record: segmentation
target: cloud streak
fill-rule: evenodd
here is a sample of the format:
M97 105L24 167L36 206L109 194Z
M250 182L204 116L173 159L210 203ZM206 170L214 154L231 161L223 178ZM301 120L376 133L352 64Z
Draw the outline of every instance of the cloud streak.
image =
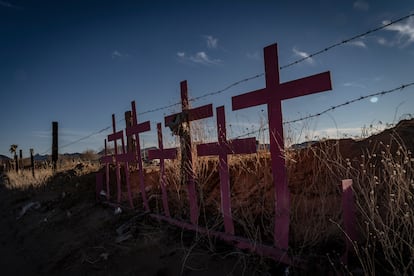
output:
M207 36L204 36L206 40L207 47L210 49L216 49L218 46L218 38L216 38L210 35L205 35Z
M111 53L111 58L114 59L118 59L127 58L130 56L127 54L119 52L121 51L115 50Z
M6 1L0 0L0 6L8 8L17 9L21 9L21 7L14 5Z
M366 43L360 40L356 41L353 41L349 42L349 45L358 47L363 48L367 48L367 45L365 44Z
M305 52L299 50L294 47L292 50L296 56L302 58L306 58L306 61L310 64L314 64L314 59L309 57L309 54Z
M355 10L362 11L368 11L370 7L368 3L367 2L362 0L359 0L353 3L353 7Z
M414 20L413 18L409 18L405 23L398 23L385 27L385 30L395 32L397 33L397 36L393 44L399 44L403 46L404 47L412 43L414 43ZM385 43L387 42L384 38L380 38L382 39L377 41L383 45L391 45L391 43ZM382 22L384 25L389 24L390 21L386 20Z
M197 64L206 65L216 65L222 62L221 61L220 59L213 59L208 56L205 51L200 51L193 55L188 55L184 52L177 52L177 56L180 60L189 62Z

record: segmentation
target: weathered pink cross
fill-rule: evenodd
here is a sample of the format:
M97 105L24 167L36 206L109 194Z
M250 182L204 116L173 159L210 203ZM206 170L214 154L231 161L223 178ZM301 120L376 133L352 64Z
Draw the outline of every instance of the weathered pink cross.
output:
M161 123L157 123L158 143L158 149L150 150L148 152L148 156L150 160L155 159L160 159L160 184L162 192L162 196L164 212L167 217L170 217L170 213L169 209L167 193L166 186L165 163L165 159L175 159L177 156L177 148L164 149L163 145L162 128Z
M212 104L207 105L196 108L190 109L188 98L187 81L182 81L180 84L182 108L182 112L165 117L165 126L169 126L174 132L180 136L182 158L185 162L182 166L182 171L184 170L182 177L185 178L188 189L190 208L190 219L193 224L198 224L198 210L194 171L193 171L190 128L190 122L193 121L213 116Z
M138 165L140 184L140 189L144 207L145 211L149 211L149 206L145 190L144 175L142 160L140 144L139 134L150 130L150 122L148 121L138 124L138 119L137 117L135 101L131 101L132 121L132 125L126 128L126 136L131 137L135 136L135 152L132 157L132 161L130 158L128 162L137 161Z
M283 124L282 119L281 101L284 100L319 92L331 90L331 81L329 72L325 72L300 79L284 83L280 83L279 76L279 70L277 50L277 43L264 48L265 70L266 87L258 90L237 96L232 97L232 109L237 110L258 105L267 104L268 113L271 160L275 197L275 213L274 242L275 246L284 249L288 249L290 196L288 187L285 163L283 151L284 151Z
M114 151L116 175L117 187L117 201L119 205L121 198L121 179L120 166L120 162L124 162L124 168L128 197L131 209L133 206L133 202L131 190L130 186L129 167L128 163L129 159L130 159L128 155L125 151L125 145L123 132L122 130L117 132L116 129L115 115L112 113L112 119L113 133L108 136L108 141L114 141ZM121 139L121 147L122 153L118 153L118 148L117 141Z
M202 144L197 145L197 152L198 156L219 155L219 161L220 188L221 192L221 207L224 220L225 232L229 234L234 234L234 226L231 213L231 204L230 179L228 165L228 154L248 154L256 152L256 139L254 138L227 140L225 114L224 105L216 108L218 142Z
M346 179L342 181L342 212L344 231L345 233L346 249L341 259L346 265L348 262L349 253L354 253L354 246L353 242L357 240L356 222L356 218L355 214L356 214L354 198L352 187L353 182L352 179Z

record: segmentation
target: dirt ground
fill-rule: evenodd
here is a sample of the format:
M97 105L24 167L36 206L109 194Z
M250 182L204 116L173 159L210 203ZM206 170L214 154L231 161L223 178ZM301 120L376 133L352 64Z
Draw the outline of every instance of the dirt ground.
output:
M212 243L208 239L153 220L144 214L125 210L119 214L115 214L115 208L96 202L94 193L95 177L93 173L76 177L76 171L71 170L56 174L44 187L21 190L12 190L7 188L7 179L1 178L0 191L0 264L1 275L165 275L261 275L276 272L280 268L269 266L266 260L237 250L219 242Z

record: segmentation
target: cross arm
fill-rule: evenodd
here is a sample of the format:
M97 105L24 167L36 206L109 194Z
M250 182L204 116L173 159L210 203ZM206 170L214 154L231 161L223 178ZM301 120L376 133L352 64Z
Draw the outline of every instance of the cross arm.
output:
M212 104L209 104L207 105L191 109L189 111L188 117L189 121L192 121L210 117L214 116L213 115L213 111Z
M148 131L151 129L149 120L145 122L135 125L131 126L127 128L126 129L126 135L128 136L132 136L133 134L137 134L143 132Z
M232 96L232 111L237 110L249 107L257 106L258 105L267 104L268 100L267 99L267 93L266 89L260 89L251 92L236 96Z
M280 84L280 91L284 91L284 95L280 97L283 99L288 99L297 97L311 94L326 91L332 89L331 83L330 72L329 71L322 73L303 78Z
M177 148L172 148L168 149L159 150L161 149L148 150L148 159L152 160L153 159L175 159L177 156Z
M219 147L220 147L218 142L211 142L213 143L209 143L201 144L197 145L197 155L200 156L207 156L218 155L219 153Z
M119 154L115 156L115 159L119 162L132 162L136 160L135 155L134 153L122 153L124 154Z
M230 140L228 141L227 146L228 154L247 154L256 153L256 140L255 136L250 138L240 139Z
M113 156L111 155L106 156L101 157L101 159L100 159L102 163L109 163L107 164L113 163Z
M108 141L113 141L118 140L122 138L123 138L123 131L119 131L108 135Z

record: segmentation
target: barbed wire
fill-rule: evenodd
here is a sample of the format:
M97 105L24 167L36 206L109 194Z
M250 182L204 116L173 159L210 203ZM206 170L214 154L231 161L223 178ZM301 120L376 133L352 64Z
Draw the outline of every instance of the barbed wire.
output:
M324 53L334 48L350 42L357 39L378 31L387 28L387 27L397 23L405 20L413 16L414 16L414 13L412 13L394 20L375 28L362 33L356 35L347 39L345 39L340 42L331 45L321 50L315 52L293 62L280 67L281 70L305 61L312 58L317 55Z
M381 96L395 92L404 90L404 89L414 85L414 82L409 82L411 83L404 84L398 87L391 89L379 92L374 93L356 98L345 102L344 103L333 106L318 113L306 116L296 119L288 121L283 122L283 126L284 125L295 123L301 121L307 120L313 118L318 117L324 114L337 109L344 106L360 101L365 99L370 98L377 96ZM236 137L236 139L244 137L270 129L267 127L262 127L260 128L243 134Z
M381 30L387 27L407 19L414 16L414 12L391 21L378 27L369 30L346 39L342 40L341 42L335 43L322 49L297 60L287 64L279 67L280 70L282 70L305 61L315 56L325 53L334 48L345 44L357 39ZM241 84L258 78L264 76L264 73L260 73L253 76L248 77L238 81L234 82L222 89L204 94L190 99L190 101L196 101L208 97L220 94L236 86ZM77 143L84 140L101 133L111 128L111 126L107 126L107 127L71 142L64 145L58 148L64 148ZM138 115L142 115L159 111L174 107L181 104L182 101L172 104L148 110L143 112L137 113ZM333 107L328 110L323 111L320 115L338 107L352 103L353 102L345 103L339 106ZM310 118L298 119L294 121L299 121L311 118ZM119 120L124 122L124 119ZM316 113L313 117L317 116ZM366 97L370 97L368 94Z

